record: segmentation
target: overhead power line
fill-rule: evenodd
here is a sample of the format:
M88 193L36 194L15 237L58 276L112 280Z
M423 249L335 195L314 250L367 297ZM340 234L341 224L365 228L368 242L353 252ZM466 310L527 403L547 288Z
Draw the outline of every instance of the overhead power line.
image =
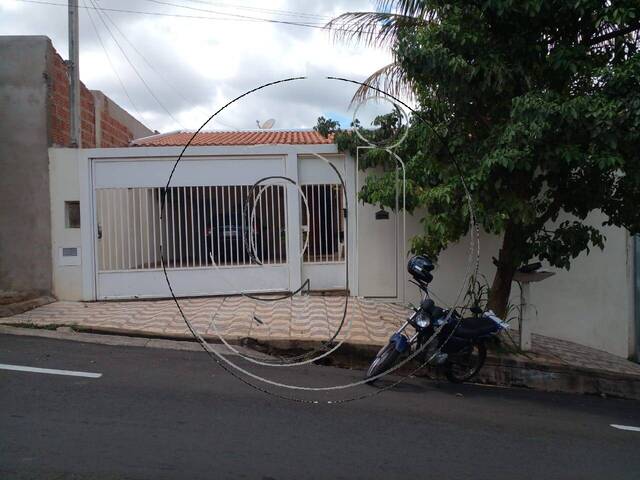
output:
M144 11L118 8L112 8L102 7L100 10L120 13L146 15L176 18L215 21L234 21L257 22L280 24L321 30L325 29L325 25L320 23L298 22L256 17L226 13L215 13L226 17L218 17L195 15L190 15L173 13ZM67 8L67 4L62 4L44 0L14 0L19 2L54 6ZM347 28L335 27L330 30L347 32L356 30ZM79 7L87 9L97 10L99 8L85 5ZM212 10L200 9L210 13L214 13ZM173 6L180 7L180 5L170 5ZM373 32L377 31L373 28ZM361 33L367 33L363 32L357 31Z
M155 94L138 70L128 56L113 33L109 26L103 18L101 8L92 0L88 0L96 9L99 18L125 59L142 83L148 92L160 107L177 125L184 129L184 127L171 113Z
M231 13L227 12L196 7L160 0L142 0L147 2L165 6L175 7L205 13L209 13L247 20L254 20L277 23L290 24L298 26L319 26L321 29L324 22L317 22L313 23L307 22L298 22L268 18L258 17L235 13Z
M156 75L178 96L186 103L190 104L195 102L186 98L181 89L177 87L170 81L157 69L152 65L144 54L140 52L137 48L122 31L116 23L107 12L103 12L104 17L108 20L118 33L122 39L126 41L131 48ZM232 129L237 130L238 128L218 120L217 123ZM101 7L99 0L95 0L96 6Z
M126 97L129 101L134 110L138 117L138 118L143 119L142 115L136 105L126 88L123 81L118 73L108 52L96 25L90 13L90 10L86 10L87 14L95 32L97 37L113 73L117 79ZM83 5L86 2L83 0Z
M286 17L292 17L314 19L320 21L326 22L332 19L334 17L327 15L321 15L296 11L249 6L235 3L231 4L227 3L209 0L184 0L190 3L202 4L212 6L226 7L235 9L251 11Z

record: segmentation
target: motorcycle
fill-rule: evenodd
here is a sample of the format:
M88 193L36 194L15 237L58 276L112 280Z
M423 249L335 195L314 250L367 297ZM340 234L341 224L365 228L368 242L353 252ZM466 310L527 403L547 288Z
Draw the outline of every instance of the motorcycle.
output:
M420 354L416 356L421 363L433 357L434 363L443 369L446 377L450 382L457 383L468 381L477 375L486 360L486 341L508 328L508 324L504 322L490 310L484 311L476 306L471 308L472 317L462 318L456 310L439 308L429 296L428 285L433 279L431 272L434 268L433 264L426 256L418 255L409 260L407 268L413 279L412 283L416 284L422 292L422 299L419 307L414 310L404 323L391 337L388 343L380 350L367 371L366 378L376 377L390 369L401 357L410 355L420 350ZM411 326L415 332L410 338L405 330Z

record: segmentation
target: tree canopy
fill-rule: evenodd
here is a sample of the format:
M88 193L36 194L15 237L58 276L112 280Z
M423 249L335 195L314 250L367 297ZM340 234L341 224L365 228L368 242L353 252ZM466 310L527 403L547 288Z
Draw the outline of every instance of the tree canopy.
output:
M625 227L632 233L640 233L640 59L639 48L640 5L637 1L550 0L424 1L383 2L377 17L366 16L361 12L342 15L332 23L350 31L351 38L390 45L395 63L369 77L370 85L403 93L398 83L411 90L423 121L413 117L407 139L398 152L407 165L407 208L424 208L428 212L422 220L423 233L412 240L413 250L434 256L467 233L469 214L454 157L471 191L478 221L485 230L503 237L488 304L500 314L504 314L515 270L534 257L557 267L569 268L572 259L589 248L605 246L602 230L584 221L596 209L605 213L607 224ZM395 174L391 171L381 176L370 176L359 195L367 202L391 207L395 206ZM348 130L335 134L340 148L353 148L357 140ZM385 155L372 154L364 166L385 165ZM367 94L367 87L361 88L358 95Z

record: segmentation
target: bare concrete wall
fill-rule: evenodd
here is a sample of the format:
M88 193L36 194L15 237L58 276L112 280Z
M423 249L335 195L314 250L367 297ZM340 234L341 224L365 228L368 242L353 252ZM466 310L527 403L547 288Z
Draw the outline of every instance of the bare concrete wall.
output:
M43 36L0 36L0 289L17 290L32 290L44 293L50 292L52 284L51 249L51 232L47 132L47 86L46 75L50 40Z

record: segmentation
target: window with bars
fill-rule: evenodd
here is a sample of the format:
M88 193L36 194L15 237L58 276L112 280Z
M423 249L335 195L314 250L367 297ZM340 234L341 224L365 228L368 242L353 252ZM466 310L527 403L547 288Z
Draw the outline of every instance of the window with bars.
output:
M307 209L302 204L302 223L305 227L308 243L303 256L303 261L309 263L343 262L345 258L345 224L343 200L343 187L339 184L308 184L301 187L307 202L310 218L307 218Z
M253 189L248 185L230 185L226 186L181 186L168 189L163 205L161 188L117 188L96 190L96 205L99 236L98 245L98 266L101 271L152 269L160 268L163 254L167 268L193 268L217 266L264 265L287 263L286 192L283 185L266 185Z

